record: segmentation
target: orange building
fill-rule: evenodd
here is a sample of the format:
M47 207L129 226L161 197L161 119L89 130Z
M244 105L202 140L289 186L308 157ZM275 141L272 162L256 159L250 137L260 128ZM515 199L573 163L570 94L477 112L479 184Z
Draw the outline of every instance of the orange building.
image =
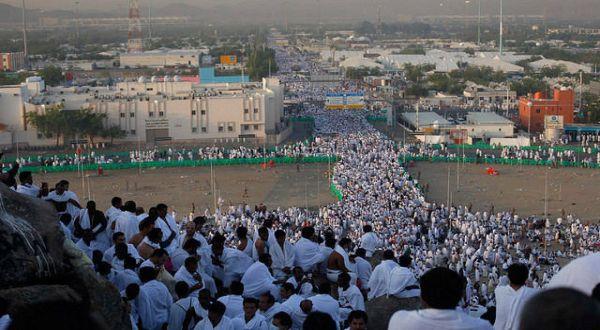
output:
M237 56L235 55L221 55L220 58L220 64L225 65L236 65L238 62Z
M2 53L0 51L0 71L16 71L20 70L24 68L25 61L24 52Z
M544 130L544 122L545 116L552 115L558 115L563 116L565 124L573 123L574 119L574 106L575 94L572 89L561 88L559 89L555 88L553 92L553 98L545 98L541 92L535 93L533 97L521 97L519 101L519 116L521 124L525 129L530 129L531 132L540 132Z

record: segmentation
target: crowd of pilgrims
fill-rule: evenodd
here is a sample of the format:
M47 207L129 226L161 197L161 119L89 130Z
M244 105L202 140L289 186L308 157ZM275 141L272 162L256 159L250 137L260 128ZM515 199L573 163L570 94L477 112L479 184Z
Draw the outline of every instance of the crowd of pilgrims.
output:
M58 182L52 191L35 186L30 172L20 172L19 183L6 181L18 192L49 201L57 208L60 226L72 245L98 274L113 283L130 307L132 327L147 329L311 329L332 319L333 328L365 329L367 322L366 301L392 296L403 299L420 298L428 308L417 312L399 311L390 320L390 329L416 329L429 321L457 329L489 329L494 324L517 329L524 301L560 277L561 262L583 256L598 258L599 229L597 224L585 224L570 215L553 223L536 222L509 212L478 212L463 206L448 206L427 202L418 187L399 161L402 150L371 126L359 112L309 110L317 117L315 145L341 158L334 168L333 182L343 194L343 200L312 212L298 208L268 210L263 206L252 208L248 205L219 205L218 209L196 217L170 213L167 205L159 204L146 210L134 202L115 197L110 207L103 213L92 200L83 206L66 181ZM589 294L596 283L578 283ZM374 255L378 255L384 260L373 266ZM437 308L445 313L428 314ZM495 318L490 316L495 307Z
M446 205L429 202L399 160L405 151L372 127L360 112L326 111L314 106L305 111L315 117L315 139L308 145L295 145L299 154L335 154L339 160L334 166L332 181L343 195L342 200L313 211L300 208L270 209L265 206L225 205L220 201L217 208L202 215L176 215L164 203L147 208L115 196L106 210L92 201L82 205L66 181L58 182L52 190L34 185L31 172L20 172L18 185L15 170L2 174L0 179L19 193L46 200L56 207L59 225L67 238L66 246L81 255L83 265L92 268L116 287L129 308L132 327L140 329L307 329L368 329L368 304L386 303L385 298L420 302L421 309L396 311L389 321L388 329L599 329L600 276L599 229L598 223L584 223L572 215L553 221L539 221L507 211L477 211L464 206ZM279 66L285 68L286 56L301 56L275 48ZM10 323L10 315L0 315L0 325ZM225 149L209 148L206 153L219 155Z
M35 165L46 166L59 166L83 164L133 163L146 162L164 162L196 160L215 160L249 158L270 158L287 157L298 158L312 156L327 156L327 150L323 150L317 145L308 141L302 141L275 147L271 149L267 149L260 147L241 146L228 148L224 147L210 146L198 148L174 148L172 147L165 149L154 148L150 149L130 150L126 156L116 154L98 154L94 151L90 151L89 154L56 155L45 157L41 156L31 157L21 157L16 161L23 166ZM8 168L12 165L7 163L0 166Z
M486 159L491 160L501 159L521 161L525 160L550 162L557 165L563 162L567 162L580 163L582 167L589 167L593 164L600 164L600 153L597 149L590 147L585 147L580 152L574 149L560 150L553 147L540 147L536 150L528 149L524 149L520 147L501 147L490 150L475 149L473 153L470 151L465 151L459 148L449 148L444 144L437 145L423 144L408 144L404 147L407 156L424 157L446 157L451 159L455 158L470 157L478 158L483 163Z

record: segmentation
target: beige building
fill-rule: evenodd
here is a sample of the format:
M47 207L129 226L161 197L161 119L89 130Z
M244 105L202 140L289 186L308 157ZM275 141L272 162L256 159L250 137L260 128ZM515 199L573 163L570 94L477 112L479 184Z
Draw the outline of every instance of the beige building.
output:
M141 78L135 82L122 82L111 88L99 87L56 88L45 91L36 91L35 87L24 84L20 86L0 87L0 116L5 127L4 140L0 134L0 144L53 145L55 140L45 138L26 122L24 113L32 111L42 113L50 106L61 104L65 111L74 111L85 108L107 115L105 127L117 126L127 134L120 142L134 142L187 141L206 140L211 141L234 140L246 138L267 139L271 142L280 142L291 132L283 120L283 90L278 80L273 78L265 79L260 83L230 84L199 86L190 82L175 81L168 78L163 81L148 81Z
M154 67L177 66L199 67L200 58L204 52L200 50L153 50L137 53L124 53L120 55L120 66L123 68L127 67L131 68L144 67Z
M506 87L502 88L492 88L475 84L469 84L463 92L466 103L471 106L484 106L488 105L493 106L497 106L505 108L507 104L512 108L516 107L518 103L516 91L508 90Z

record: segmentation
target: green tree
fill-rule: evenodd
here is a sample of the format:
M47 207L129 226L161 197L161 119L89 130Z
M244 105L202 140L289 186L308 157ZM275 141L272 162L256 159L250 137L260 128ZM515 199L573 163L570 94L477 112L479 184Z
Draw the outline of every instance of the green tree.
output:
M511 82L511 90L516 91L518 96L522 96L540 91L542 92L546 92L551 88L548 84L542 80L535 78L527 77L519 81Z
M405 73L406 78L410 81L414 83L416 83L420 81L424 74L424 70L419 66L412 65L411 63L406 63L403 68Z
M416 55L425 55L425 51L423 47L419 45L410 45L400 51L399 54Z
M54 106L46 109L44 113L30 112L27 115L27 120L42 134L47 138L55 137L57 147L60 143L62 137L63 142L65 137L87 137L91 143L94 143L94 138L102 135L104 130L103 126L103 122L107 115L92 112L92 110L87 109L68 111L63 110L61 106Z
M352 68L354 67L350 67L346 68L346 78L351 79L356 79L360 80L367 76L379 76L381 75L381 71L380 69L376 67L372 68L364 67Z
M62 113L62 106L56 106L45 109L44 113L40 114L36 112L28 112L26 116L28 122L36 128L44 137L49 138L55 137L56 141L56 146L59 146L61 138L66 130L68 129L66 120Z
M117 125L103 129L100 135L101 137L106 138L110 138L110 144L113 144L115 138L116 139L122 138L126 135L124 131Z
M566 66L562 65L553 65L555 66L547 67L543 67L540 71L540 75L543 77L556 78L561 76L567 71Z
M376 33L376 29L375 25L370 22L366 21L362 21L364 22L359 23L355 29L355 31L359 34L374 34Z
M103 125L103 121L107 118L106 114L95 113L90 109L83 109L78 111L69 111L64 113L67 115L67 122L69 122L69 127L71 127L70 133L87 137L92 145L94 142L94 138L101 135L104 129Z
M428 94L428 89L423 86L422 84L418 83L417 84L413 84L406 89L405 94L411 96L418 97L427 96Z
M43 69L38 72L40 76L44 79L45 84L51 86L56 86L60 84L63 80L62 70L59 67L51 65Z
M278 69L275 58L275 53L273 49L262 47L255 47L248 58L247 63L247 68L249 77L250 76L251 80L258 81L265 77L269 77L269 73L275 73Z

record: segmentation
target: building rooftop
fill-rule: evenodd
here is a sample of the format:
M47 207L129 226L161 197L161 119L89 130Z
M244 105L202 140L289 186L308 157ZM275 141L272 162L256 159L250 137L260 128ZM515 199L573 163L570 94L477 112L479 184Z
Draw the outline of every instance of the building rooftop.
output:
M419 128L435 126L435 125L444 126L450 125L451 123L441 116L434 112L418 112L418 124ZM413 127L417 127L417 112L405 112L400 116L408 123Z
M480 125L489 124L513 124L513 122L508 119L493 112L469 112L467 115L467 122L470 124Z

